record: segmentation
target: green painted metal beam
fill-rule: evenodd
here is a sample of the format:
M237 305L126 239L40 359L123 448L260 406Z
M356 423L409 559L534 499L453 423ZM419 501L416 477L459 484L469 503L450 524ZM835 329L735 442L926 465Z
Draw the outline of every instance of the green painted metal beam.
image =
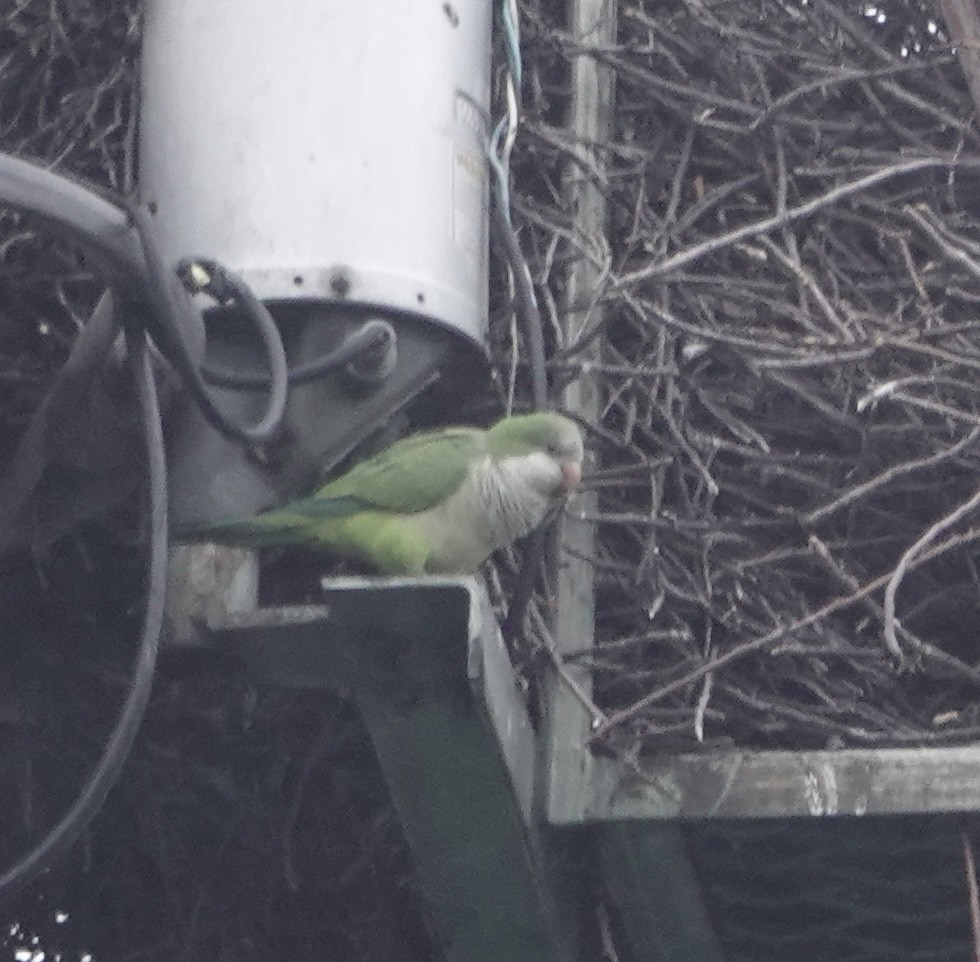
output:
M724 962L724 958L702 899L701 887L685 848L681 828L677 823L657 822L611 822L598 826L595 847L601 866L603 882L620 925L627 936L631 957L639 962Z
M334 688L351 693L357 700L384 771L448 960L455 962L572 962L583 957L565 920L570 895L552 862L545 868L546 849L534 816L535 739L483 586L473 579L357 579L327 581L321 605L228 612L210 629L241 656L252 675L263 684Z

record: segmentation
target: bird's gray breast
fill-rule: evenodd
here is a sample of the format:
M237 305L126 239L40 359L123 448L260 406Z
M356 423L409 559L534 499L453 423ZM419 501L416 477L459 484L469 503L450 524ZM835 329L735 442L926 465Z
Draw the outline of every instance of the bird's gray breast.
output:
M528 482L519 465L493 462L489 457L473 466L461 487L441 505L418 518L431 544L428 569L434 571L469 572L476 570L494 551L525 535L542 523L551 505L550 501Z

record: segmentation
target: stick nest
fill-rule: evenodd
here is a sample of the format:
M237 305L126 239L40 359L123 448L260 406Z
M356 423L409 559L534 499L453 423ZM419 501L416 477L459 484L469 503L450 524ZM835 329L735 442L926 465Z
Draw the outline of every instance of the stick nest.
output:
M581 499L569 510L596 523L597 647L571 656L592 669L601 739L621 751L674 751L719 744L772 748L940 744L973 740L980 731L975 623L980 351L980 235L975 218L980 139L963 75L933 6L917 3L688 2L622 4L616 43L599 46L557 25L546 4L527 4L525 118L515 169L522 238L553 336L549 370L556 390L577 380L599 398L591 443L597 457L596 502ZM574 144L565 125L570 95L569 64L593 56L614 75L615 101L608 143ZM602 193L609 213L606 231L583 234L573 202L584 184ZM602 275L597 288L569 306L564 288L568 265L584 258ZM497 323L501 378L521 390L522 346Z
M514 158L515 216L547 323L552 391L576 384L599 400L589 425L593 494L569 508L595 525L596 645L567 656L569 667L591 670L603 745L619 752L669 752L722 744L767 748L957 743L976 739L980 721L975 623L980 340L980 234L975 221L980 137L960 67L931 3L891 1L874 5L774 0L623 0L616 43L600 47L563 29L558 0L524 0L524 118ZM430 955L431 934L366 737L346 708L303 695L259 694L225 670L191 666L163 672L140 746L86 845L18 903L3 949L30 945L33 931L75 958L94 948L106 956L267 958L288 944L296 958L408 959ZM5 865L62 812L104 744L128 676L141 585L133 549L90 531L13 573L3 570L6 604L0 607L0 775L13 789L0 809ZM16 2L0 24L0 145L121 191L131 187L138 2ZM0 222L0 460L6 457L85 318L97 287L76 259L7 213ZM594 56L616 77L609 141L579 145L567 133L571 63ZM497 269L492 342L501 396L527 397L526 352ZM606 197L608 226L593 236L582 232L573 199L584 184ZM585 257L603 279L570 305L567 271ZM72 909L73 933L52 915L53 905ZM546 642L540 608L531 641ZM532 671L539 647L517 652ZM889 598L898 618L887 633Z

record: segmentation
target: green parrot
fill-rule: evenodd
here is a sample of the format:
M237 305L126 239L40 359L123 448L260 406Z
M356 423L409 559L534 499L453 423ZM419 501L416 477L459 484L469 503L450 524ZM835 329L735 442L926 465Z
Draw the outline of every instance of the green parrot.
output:
M179 541L207 541L255 548L295 545L321 547L337 555L359 559L386 574L473 573L495 550L535 530L582 478L583 442L579 428L570 419L550 411L504 418L487 430L453 427L408 436L372 458L359 463L309 497L266 511L251 519L222 521L181 529L174 533Z

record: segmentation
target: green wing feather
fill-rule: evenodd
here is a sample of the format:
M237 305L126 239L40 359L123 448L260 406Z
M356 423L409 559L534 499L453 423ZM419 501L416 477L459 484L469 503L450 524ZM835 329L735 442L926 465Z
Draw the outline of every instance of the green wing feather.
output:
M465 480L471 462L485 444L485 432L468 428L450 428L434 432L421 433L402 439L372 458L357 464L339 478L329 482L312 496L290 506L291 510L310 504L315 515L322 517L330 502L337 502L337 509L342 513L367 507L400 514L424 511L442 502L456 491Z
M457 490L466 478L470 464L486 444L486 432L468 428L450 428L412 435L399 441L373 457L354 466L342 476L328 483L311 496L268 511L250 519L237 519L179 528L175 533L179 540L210 540L250 547L270 547L322 542L337 530L334 524L364 514L400 515L421 512L440 504Z

